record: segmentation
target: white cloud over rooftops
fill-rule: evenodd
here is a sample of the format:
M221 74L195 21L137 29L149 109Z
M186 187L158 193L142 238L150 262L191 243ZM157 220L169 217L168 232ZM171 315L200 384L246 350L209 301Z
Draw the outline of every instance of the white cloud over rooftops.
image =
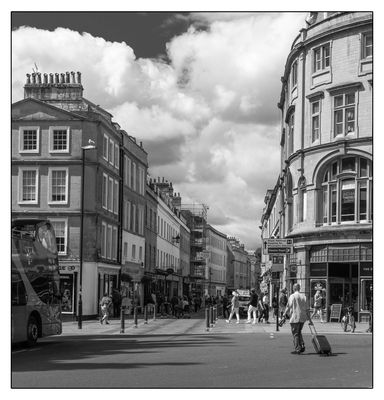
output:
M303 25L303 14L290 13L272 14L241 13L232 15L224 13L190 15L191 28L167 43L169 64L162 60L137 58L133 49L124 42L110 42L102 38L58 27L54 32L24 26L12 32L12 96L14 102L22 99L25 76L36 62L41 72L81 71L85 97L109 111L125 131L142 141L149 154L150 172L154 177L160 176L172 182L183 198L203 202L211 206L208 215L221 231L229 236L237 236L249 248L255 248L260 239L258 227L261 216L265 192L275 184L279 166L279 113L277 107L281 86L280 78L293 40Z

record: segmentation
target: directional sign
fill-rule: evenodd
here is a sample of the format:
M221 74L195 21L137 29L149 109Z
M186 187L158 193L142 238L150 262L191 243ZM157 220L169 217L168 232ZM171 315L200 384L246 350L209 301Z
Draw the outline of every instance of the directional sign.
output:
M267 242L268 247L280 247L293 246L293 239L265 239L265 242Z
M293 252L293 239L265 239L263 242L263 252L264 254L275 255L281 255L292 254Z

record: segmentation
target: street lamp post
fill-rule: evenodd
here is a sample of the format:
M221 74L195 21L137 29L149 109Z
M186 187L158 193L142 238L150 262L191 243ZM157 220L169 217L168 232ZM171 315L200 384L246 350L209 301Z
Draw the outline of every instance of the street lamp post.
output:
M85 173L85 152L88 150L96 149L94 142L90 138L87 146L82 146L82 169L81 192L81 208L80 231L80 238L79 261L79 286L78 309L78 329L82 329L83 304L82 303L82 281L83 259L83 236L84 214L84 191L85 187L84 183Z

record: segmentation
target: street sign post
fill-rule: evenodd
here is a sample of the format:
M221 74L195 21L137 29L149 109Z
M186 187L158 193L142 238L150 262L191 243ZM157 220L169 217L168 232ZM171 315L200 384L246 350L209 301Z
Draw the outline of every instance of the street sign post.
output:
M283 255L292 254L293 252L293 239L264 239L263 244L263 253L266 255Z

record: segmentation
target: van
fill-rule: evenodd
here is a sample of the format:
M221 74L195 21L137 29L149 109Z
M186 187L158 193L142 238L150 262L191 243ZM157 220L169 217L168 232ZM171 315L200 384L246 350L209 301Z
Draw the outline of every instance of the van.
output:
M247 315L248 310L249 306L250 297L250 291L248 290L237 290L237 291L239 294L239 314L242 315Z

